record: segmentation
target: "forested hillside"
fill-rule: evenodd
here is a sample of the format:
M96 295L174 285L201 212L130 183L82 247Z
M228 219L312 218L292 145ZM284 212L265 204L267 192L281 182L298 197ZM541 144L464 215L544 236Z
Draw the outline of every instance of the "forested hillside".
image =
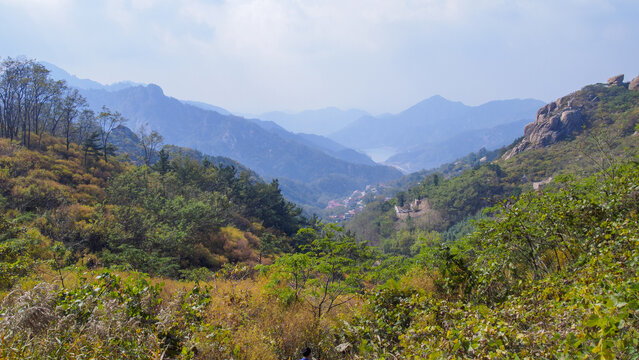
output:
M88 269L96 265L88 255L70 267L68 250L33 227L23 228L24 221L2 219L2 285L5 290L1 306L1 355L10 358L85 357L111 358L117 354L144 359L160 357L213 359L242 358L278 359L298 356L307 345L320 358L526 358L632 358L637 355L639 268L637 226L639 171L637 163L625 163L611 172L603 172L580 181L565 177L542 192L530 192L490 210L490 218L476 224L477 231L453 243L443 243L437 236L419 238L416 255L411 259L383 256L363 246L337 228L325 227L304 230L297 235L308 244L301 253L281 256L274 264L255 273L249 266L226 267L212 278L204 274L199 285L154 278L139 274Z
M305 221L300 215L300 209L283 199L276 181L269 184L257 181L246 173L238 174L233 168L200 163L188 157L176 156L166 162L159 162L153 168L133 166L113 160L108 163L94 155L87 156L73 143L68 151L61 140L45 135L37 149L30 150L1 139L1 158L3 210L10 221L61 242L70 249L73 263L87 253L96 254L100 264L118 266L171 277L188 277L188 272L202 268L214 271L229 262L243 261L257 263L274 252L288 249L285 238L292 236ZM265 253L269 237L277 235L284 242Z
M3 175L1 192L3 211L8 220L62 243L67 246L74 262L85 254L97 255L101 264L116 265L160 275L175 277L188 277L189 271L200 269L216 270L228 262L259 262L274 252L288 249L287 241L306 220L300 216L302 210L282 197L277 181L265 183L248 171L238 173L234 165L214 164L215 158L194 159L185 155L183 150L166 147L152 167L131 165L114 157L116 149L110 139L116 131L127 132L115 126L126 121L119 114L106 109L97 115L84 107L84 101L75 90L68 89L63 82L51 80L43 67L34 61L6 60L0 84L2 93L2 130L0 166ZM279 247L267 242L275 235L281 237Z

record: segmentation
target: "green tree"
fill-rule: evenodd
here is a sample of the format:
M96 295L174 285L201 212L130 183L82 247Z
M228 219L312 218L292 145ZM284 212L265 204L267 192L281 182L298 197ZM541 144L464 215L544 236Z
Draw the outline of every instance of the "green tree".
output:
M105 106L103 106L101 111L98 115L96 119L100 128L100 137L103 154L105 162L109 161L108 160L107 155L114 150L113 146L109 147L109 137L112 132L116 127L120 125L124 125L127 121L119 112L113 112Z
M169 169L170 165L168 152L163 148L158 153L158 160L156 164L154 164L154 167L160 174L164 175Z
M86 167L88 163L88 156L91 155L97 159L102 149L99 138L100 138L99 132L95 131L86 138L82 144L82 150L84 154L84 163Z
M343 229L332 224L326 224L318 230L306 228L301 229L299 233L306 233L315 238L310 245L303 246L301 253L286 255L278 259L274 265L271 281L280 297L287 302L294 301L302 301L310 307L318 320L336 307L348 302L363 289L365 277L374 257L371 249L362 243L358 243L352 235L344 233Z
M163 137L155 130L150 131L146 126L141 126L137 131L137 135L143 148L143 156L145 164L149 166L151 161L156 154L158 147L160 147L163 141Z

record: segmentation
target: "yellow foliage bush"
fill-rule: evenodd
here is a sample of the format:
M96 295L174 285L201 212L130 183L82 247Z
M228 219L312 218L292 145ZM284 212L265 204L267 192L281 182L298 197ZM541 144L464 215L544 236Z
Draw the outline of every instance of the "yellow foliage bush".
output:
M75 196L78 201L82 203L93 203L101 201L106 197L105 191L100 187L96 185L92 184L84 185L86 184L81 184L76 187L77 192Z
M49 209L57 207L70 201L71 197L70 190L68 187L51 180L43 180L30 177L12 180L13 186L11 193L12 198L18 208L22 210L31 210L40 208Z
M250 233L242 231L232 226L221 227L220 232L216 236L220 237L223 241L223 246L224 252L231 261L238 261L255 263L258 259L258 254L256 250L259 245L259 239L254 235Z
M39 168L41 169L34 169L30 171L29 172L27 176L32 178L46 180L57 181L58 179L58 175L52 171L43 169Z

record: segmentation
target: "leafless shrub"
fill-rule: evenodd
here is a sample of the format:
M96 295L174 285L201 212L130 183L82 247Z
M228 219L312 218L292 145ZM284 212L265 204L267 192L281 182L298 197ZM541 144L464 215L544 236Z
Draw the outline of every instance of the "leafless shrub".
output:
M20 333L30 336L39 334L45 330L55 318L55 302L56 286L46 283L40 283L30 290L17 289L8 294L3 300L0 306L0 327L5 336L13 336Z

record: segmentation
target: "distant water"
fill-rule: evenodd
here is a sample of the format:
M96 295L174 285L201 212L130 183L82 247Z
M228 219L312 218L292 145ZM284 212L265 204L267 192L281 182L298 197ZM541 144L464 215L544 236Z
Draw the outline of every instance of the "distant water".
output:
M397 149L387 146L380 147L360 150L367 155L374 161L380 163L385 161L392 156L398 153Z

